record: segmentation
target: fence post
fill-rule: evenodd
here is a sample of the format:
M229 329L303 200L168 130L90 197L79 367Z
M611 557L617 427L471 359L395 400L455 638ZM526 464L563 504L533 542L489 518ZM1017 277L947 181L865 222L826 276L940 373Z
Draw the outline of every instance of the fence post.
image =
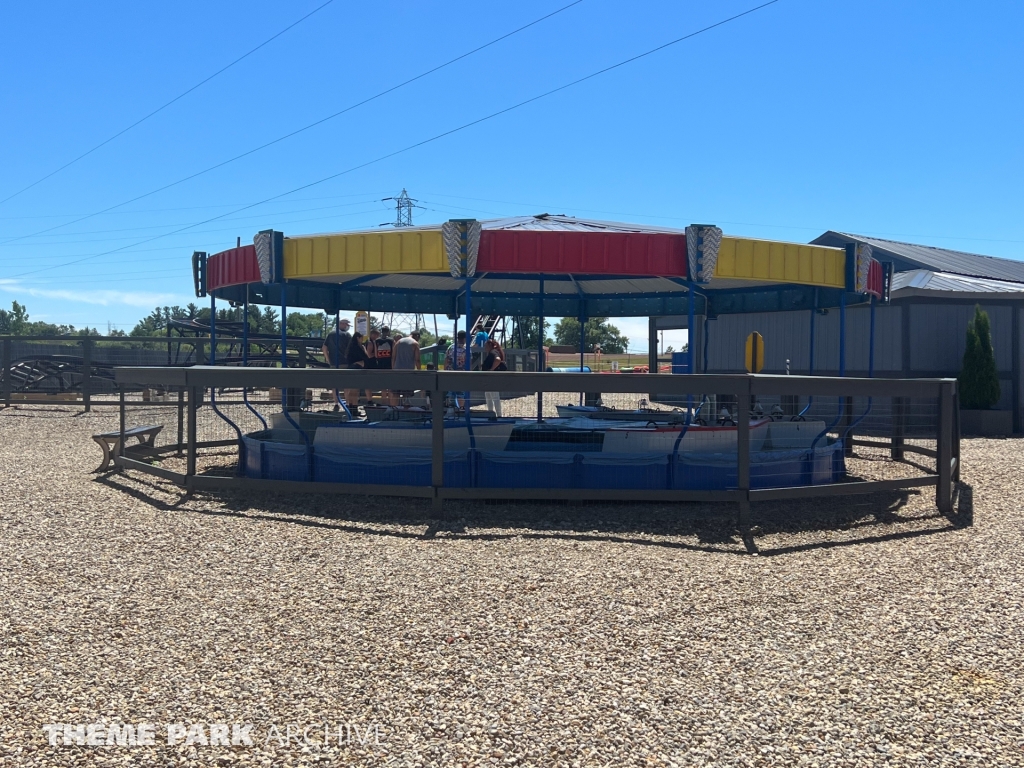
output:
M119 386L119 429L118 452L118 456L123 458L125 454L126 411L125 394L124 384ZM123 466L119 466L117 471L123 471Z
M197 417L196 419L198 394L196 386L191 386L188 391L189 392L188 401L188 437L186 474L189 478L196 474L196 448L197 438L196 431Z
M958 483L960 480L961 456L961 427L960 416L959 393L955 383L954 386L953 411L954 422L953 437L953 457L956 463L952 475L953 482Z
M905 399L901 397L894 397L892 400L892 415L891 456L892 460L901 461L904 459L904 438L906 415L905 413L906 409Z
M954 394L952 382L942 382L940 386L940 394L937 445L937 466L938 482L936 494L936 505L943 514L952 512L952 469L954 416L953 412Z
M853 441L854 437L851 430L853 422L853 397L847 396L845 400L841 434L846 436L843 447L845 456L852 457L853 453Z
M3 397L5 407L10 407L11 403L12 381L12 346L13 342L11 338L5 338L3 341L3 351L2 355L3 369Z
M177 421L177 454L181 455L184 445L184 390L180 388L178 392Z
M749 528L750 520L750 502L749 498L750 484L750 422L749 411L744 406L750 402L751 392L751 378L747 376L742 379L743 383L743 391L737 395L736 411L737 439L737 471L738 489L742 496L739 502L738 519L738 525L743 532Z
M91 375L92 353L93 341L89 336L82 339L83 351L82 368L83 372L82 379L82 392L84 408L84 412L90 412L91 408ZM122 403L123 401L123 389L122 391Z
M434 379L435 383L434 389L429 392L431 407L432 429L432 477L433 495L432 512L436 515L440 515L443 511L443 500L438 493L444 485L444 393L438 385L438 378L435 374Z

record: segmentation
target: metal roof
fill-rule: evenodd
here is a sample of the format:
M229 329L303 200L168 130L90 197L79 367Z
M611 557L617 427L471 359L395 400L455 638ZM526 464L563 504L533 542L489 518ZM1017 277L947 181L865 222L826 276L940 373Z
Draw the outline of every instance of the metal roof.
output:
M862 242L871 246L880 261L893 261L897 273L918 269L988 279L1024 283L1024 261L1019 261L921 245L899 242L830 230L814 240L811 244L841 246L855 242Z
M894 273L891 291L894 298L906 296L939 292L950 292L975 294L982 293L1024 293L1024 283L973 277L950 273L919 269Z
M483 230L511 230L589 232L602 231L607 232L669 234L685 235L685 228L672 228L588 219L582 219L570 216L543 213L535 215L510 217L495 219L479 220ZM302 238L322 237L330 235L378 234L382 231L380 227L372 229L302 235ZM417 232L440 231L442 224L438 223L402 228L401 232Z

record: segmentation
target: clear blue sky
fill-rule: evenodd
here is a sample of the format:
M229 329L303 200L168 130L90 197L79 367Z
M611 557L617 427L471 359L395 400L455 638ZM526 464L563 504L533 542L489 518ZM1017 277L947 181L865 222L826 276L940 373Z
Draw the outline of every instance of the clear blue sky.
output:
M372 159L480 117L758 4L756 0L614 2L591 0L404 89L237 163L110 213L12 243L2 242L96 211L185 176L347 106L564 5L570 0L347 3L337 1L156 116L68 169L0 206L0 302L23 301L34 319L128 329L156 304L186 304L193 297L189 261L192 250L218 251L271 226L293 235L375 226L394 217L382 199L405 188L427 208L416 212L417 224L454 217L552 213L680 226L695 221L719 223L728 233L801 241L837 229L1014 258L1024 258L1024 110L1020 82L1024 67L1024 4L1012 2L788 0L510 114L243 214L63 268L18 275L127 245L227 212ZM193 85L324 2L6 3L0 13L6 41L1 49L0 199L46 174ZM646 349L642 320L620 322L637 350Z

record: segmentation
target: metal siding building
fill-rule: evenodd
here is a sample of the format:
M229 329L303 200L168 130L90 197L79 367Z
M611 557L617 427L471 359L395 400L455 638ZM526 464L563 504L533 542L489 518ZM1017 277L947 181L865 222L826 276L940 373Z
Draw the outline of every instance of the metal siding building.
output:
M830 231L815 240L814 244L842 247L855 241L871 244L875 258L895 265L890 305L876 308L874 375L901 378L958 376L965 347L966 328L977 304L988 313L991 321L993 349L1000 376L1001 398L996 408L1014 410L1014 432L1024 432L1024 384L1020 363L1024 354L1024 335L1020 331L1024 315L1024 262L846 234ZM785 373L788 359L791 374L805 374L809 371L810 311L738 314L707 319L706 367L704 336L705 318L696 317L697 371L712 373L744 372L744 346L747 335L756 330L765 338L765 373ZM832 309L815 315L814 374L839 375L839 311ZM847 310L846 376L867 376L870 310L862 305ZM657 330L687 327L686 316L651 318L652 351Z

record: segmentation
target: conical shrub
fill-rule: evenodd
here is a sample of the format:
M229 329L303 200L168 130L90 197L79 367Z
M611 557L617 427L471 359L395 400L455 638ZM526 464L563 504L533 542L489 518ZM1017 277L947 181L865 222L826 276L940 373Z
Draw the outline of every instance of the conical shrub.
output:
M990 320L986 312L976 305L974 318L968 323L964 356L958 383L961 407L965 409L989 409L1000 400L1000 386L991 338Z

